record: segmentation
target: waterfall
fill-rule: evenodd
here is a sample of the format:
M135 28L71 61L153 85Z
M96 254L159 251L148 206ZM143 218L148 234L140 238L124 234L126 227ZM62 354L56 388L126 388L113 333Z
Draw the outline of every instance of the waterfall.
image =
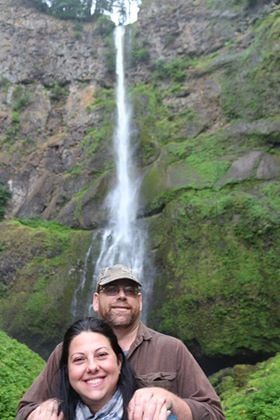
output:
M117 80L116 93L117 114L116 127L114 135L114 151L116 166L116 182L115 186L106 199L106 206L109 216L109 223L103 234L100 254L95 267L96 275L104 267L118 263L124 264L130 267L140 275L143 266L144 244L144 238L137 222L137 210L140 180L137 176L132 157L132 147L130 143L131 135L131 107L127 100L125 81L124 56L124 44L125 26L117 26L115 29L116 69Z
M145 255L146 247L146 232L144 223L137 215L141 178L137 172L133 154L134 149L131 143L131 133L132 107L128 100L126 89L124 53L125 25L117 25L114 32L114 37L116 53L116 121L113 139L115 166L115 183L105 200L105 211L108 216L107 226L94 234L91 246L85 258L85 268L82 273L79 284L75 290L72 302L72 316L76 318L81 307L87 311L82 314L87 316L91 310L92 293L95 289L96 280L100 270L108 266L120 263L132 268L142 283L145 299L142 318L146 319L148 302L152 287L150 279L144 274L148 272L151 278L150 259ZM88 288L86 305L79 300L79 296L85 295L85 288ZM90 258L92 262L90 284L87 284L89 262ZM100 243L100 251L92 250ZM129 13L126 22L131 23L131 17Z

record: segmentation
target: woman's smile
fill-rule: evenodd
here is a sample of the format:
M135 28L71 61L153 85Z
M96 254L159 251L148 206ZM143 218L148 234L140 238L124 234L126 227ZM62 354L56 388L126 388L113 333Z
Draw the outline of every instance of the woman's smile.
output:
M80 396L84 403L88 405L94 412L98 411L113 395L117 388L121 366L121 362L117 357L113 350L107 337L101 334L89 331L85 331L73 338L69 348L68 369L69 381L72 387Z

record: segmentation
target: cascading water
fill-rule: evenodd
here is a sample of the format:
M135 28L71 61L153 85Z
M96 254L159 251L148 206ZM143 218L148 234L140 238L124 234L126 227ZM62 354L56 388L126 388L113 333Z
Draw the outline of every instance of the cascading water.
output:
M82 305L90 308L92 292L95 288L96 279L101 269L111 265L120 263L132 268L143 284L143 292L146 296L146 303L151 293L151 284L147 280L144 275L147 270L151 273L149 265L149 259L145 257L146 239L146 233L143 222L137 218L139 191L141 180L137 173L135 164L133 160L133 147L131 143L131 126L132 108L127 99L125 75L124 52L125 26L117 25L114 34L116 54L116 74L117 78L116 91L116 104L117 108L116 125L113 138L116 173L116 181L113 189L109 193L105 201L105 208L108 215L107 226L101 231L95 233L91 247L86 256L84 265L86 268L91 257L93 261L92 279L89 292L87 296L87 304ZM88 273L84 270L72 301L72 313L75 318L78 314L78 307L80 306L79 297L86 285L86 277ZM92 251L93 243L101 243L99 255L94 256ZM144 305L143 318L146 318L146 309ZM102 236L98 242L98 234Z
M103 235L100 255L96 263L95 271L98 273L101 268L117 263L122 263L131 267L140 274L143 263L143 256L144 246L142 233L137 222L137 213L138 195L140 183L136 176L131 154L130 135L131 109L126 99L126 94L124 74L123 45L125 30L125 26L117 26L115 30L116 63L117 83L116 97L117 101L117 124L114 139L114 147L116 162L116 184L114 190L107 196L106 205L109 211L109 224Z

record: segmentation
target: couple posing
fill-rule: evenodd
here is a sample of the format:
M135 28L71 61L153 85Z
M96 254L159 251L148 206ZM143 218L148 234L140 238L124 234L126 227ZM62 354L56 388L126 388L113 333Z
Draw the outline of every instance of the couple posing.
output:
M141 283L129 268L118 264L101 271L93 298L93 307L100 319L88 318L74 323L66 332L63 343L59 344L52 353L45 368L23 397L18 406L17 420L67 420L104 419L119 420L123 419L136 420L166 420L171 413L179 420L225 420L219 398L203 372L189 351L180 340L157 332L144 325L140 320L142 305ZM133 373L128 365L127 360L133 369Z

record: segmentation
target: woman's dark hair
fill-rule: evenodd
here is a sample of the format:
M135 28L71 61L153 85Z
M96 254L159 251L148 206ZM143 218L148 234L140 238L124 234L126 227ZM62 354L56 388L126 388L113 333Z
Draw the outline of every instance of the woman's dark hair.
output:
M123 398L123 406L124 410L123 419L127 420L127 407L130 400L137 387L136 380L123 352L119 345L116 337L112 329L105 321L91 317L90 317L76 321L68 328L64 336L62 351L60 362L60 398L61 402L60 409L63 412L65 420L71 420L75 418L75 411L77 403L80 401L80 397L72 387L69 381L68 372L68 362L69 348L72 340L82 332L92 332L99 333L107 337L116 356L122 363L118 384L120 390Z

